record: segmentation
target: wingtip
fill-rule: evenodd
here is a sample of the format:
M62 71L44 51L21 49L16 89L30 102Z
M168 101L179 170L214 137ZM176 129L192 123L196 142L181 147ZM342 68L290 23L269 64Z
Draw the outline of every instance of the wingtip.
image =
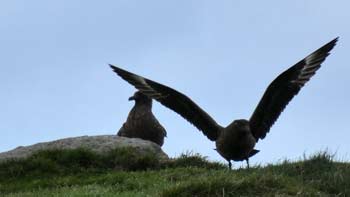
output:
M117 67L111 64L107 64L111 67L109 68L112 68L114 71Z
M330 50L336 45L339 39L339 36L335 38L325 45L326 46L330 46Z
M313 53L314 54L318 54L318 53L322 54L326 54L328 56L330 52L335 46L336 45L338 40L339 40L339 37L337 37L335 38L329 42L324 45Z
M111 64L109 64L110 68L116 73L117 73L119 76L121 72L122 73L124 70L115 66Z
M333 39L330 43L333 43L334 46L338 41L339 39L339 36L337 36L337 37Z

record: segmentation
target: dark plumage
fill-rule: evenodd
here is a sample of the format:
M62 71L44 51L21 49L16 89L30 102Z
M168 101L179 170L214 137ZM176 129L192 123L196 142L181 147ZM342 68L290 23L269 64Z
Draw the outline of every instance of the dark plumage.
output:
M154 116L152 112L152 99L145 95L141 91L137 91L133 96L128 99L130 100L134 100L135 104L129 113L127 120L120 129L116 135L121 136L132 138L139 138L157 143L160 146L162 146L164 142L164 137L166 137L166 131L163 127L157 120Z
M150 97L158 101L165 106L175 111L199 129L211 140L216 142L216 151L229 162L229 166L231 169L231 160L238 161L246 160L249 168L249 158L260 151L254 149L255 144L260 139L264 139L272 126L286 106L305 84L315 73L329 54L330 50L335 46L338 38L336 38L311 54L279 75L268 87L252 115L249 120L236 120L226 127L219 126L215 120L189 98L185 95L169 87L111 65L112 69L125 80Z

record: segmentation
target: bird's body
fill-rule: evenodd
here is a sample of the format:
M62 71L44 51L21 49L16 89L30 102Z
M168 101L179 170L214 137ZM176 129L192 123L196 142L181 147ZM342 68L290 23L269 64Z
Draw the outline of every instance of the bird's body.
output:
M250 153L253 149L255 145L255 139L250 130L249 126L249 122L245 120L236 120L228 126L226 128L222 129L220 134L216 140L216 148L218 153L227 160L241 161L249 158Z
M120 136L132 138L139 138L150 141L154 142L160 146L162 146L164 142L164 137L166 137L166 131L162 125L158 121L155 117L152 112L152 99L151 99L144 95L140 92L136 92L133 97L130 97L129 100L135 100L135 104L129 113L127 120L122 126L116 135Z
M322 47L312 53L282 73L275 79L269 85L249 120L240 119L234 121L226 127L221 126L208 114L187 96L167 86L111 65L112 69L125 80L134 86L143 93L156 100L165 106L173 110L199 129L206 135L208 139L216 142L216 149L219 154L229 162L229 166L231 169L231 160L236 161L241 161L246 160L249 167L249 158L259 152L259 150L254 149L256 143L260 139L264 139L272 126L287 105L306 83L314 75L337 42L337 38Z

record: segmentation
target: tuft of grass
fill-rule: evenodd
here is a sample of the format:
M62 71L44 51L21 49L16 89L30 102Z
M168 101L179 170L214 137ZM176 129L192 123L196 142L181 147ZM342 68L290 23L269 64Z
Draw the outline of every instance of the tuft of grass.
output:
M208 161L207 157L201 156L200 154L191 152L186 152L184 153L183 153L178 157L167 162L163 163L163 167L168 167L172 168L181 167L196 167L210 169L224 169L228 167L223 164L218 162L212 162Z
M143 170L152 169L156 169L160 167L160 161L154 153L150 153L150 152L140 155L140 154L136 149L131 147L126 147L128 148L122 148L114 149L110 151L103 157L101 161L102 167L104 167L122 170L132 171Z

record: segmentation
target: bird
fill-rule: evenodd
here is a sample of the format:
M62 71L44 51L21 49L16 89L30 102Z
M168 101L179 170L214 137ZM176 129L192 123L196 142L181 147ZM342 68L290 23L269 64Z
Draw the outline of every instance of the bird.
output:
M229 170L232 166L231 161L246 161L248 169L249 167L249 158L257 154L260 150L253 149L259 140L264 139L277 119L293 97L297 95L301 89L310 79L314 75L336 44L338 40L337 37L318 49L277 76L268 86L255 109L253 113L249 119L240 119L232 121L228 126L224 127L218 124L213 118L186 95L172 88L152 80L143 77L110 64L109 65L115 73L146 95L154 99L177 113L196 127L210 140L215 142L216 150L228 163Z
M126 122L122 126L116 135L120 136L132 138L140 138L146 140L151 141L161 146L164 144L164 138L166 137L167 133L163 126L161 125L155 117L152 112L152 99L140 91L136 91L133 96L129 97L129 101L135 100L135 104L129 113Z

